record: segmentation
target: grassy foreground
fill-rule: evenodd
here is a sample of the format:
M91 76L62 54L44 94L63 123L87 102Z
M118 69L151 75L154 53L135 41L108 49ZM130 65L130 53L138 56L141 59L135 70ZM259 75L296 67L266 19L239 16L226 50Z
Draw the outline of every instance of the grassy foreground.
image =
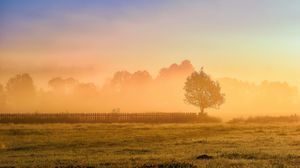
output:
M113 124L42 124L38 125L2 124L0 127L0 167L8 166L25 167L70 167L74 166L83 167L89 166L94 167L183 167L296 167L300 165L300 125L263 125L207 124Z

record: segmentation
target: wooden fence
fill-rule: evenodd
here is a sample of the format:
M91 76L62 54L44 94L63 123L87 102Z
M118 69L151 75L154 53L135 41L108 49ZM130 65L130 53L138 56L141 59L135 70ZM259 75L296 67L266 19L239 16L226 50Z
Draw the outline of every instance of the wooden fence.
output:
M0 123L188 123L211 122L220 122L220 119L214 117L210 117L205 115L198 115L195 113L164 113L156 112L154 113L0 113Z

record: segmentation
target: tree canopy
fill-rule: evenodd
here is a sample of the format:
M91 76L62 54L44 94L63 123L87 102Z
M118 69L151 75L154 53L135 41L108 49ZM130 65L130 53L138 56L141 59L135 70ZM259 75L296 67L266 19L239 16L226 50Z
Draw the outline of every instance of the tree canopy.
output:
M194 72L189 76L188 77L185 83L184 89L185 91L185 102L191 104L200 108L200 112L204 114L204 109L209 108L218 108L222 103L223 105L225 98L224 100L225 95L221 92L221 88L218 82L211 79L209 75L207 75L202 68L200 72Z
M34 95L35 89L33 82L33 80L30 75L25 73L26 74L19 74L14 77L10 78L7 83L6 86L7 91L9 96L14 96L19 98L22 97L26 97L26 99L30 96Z

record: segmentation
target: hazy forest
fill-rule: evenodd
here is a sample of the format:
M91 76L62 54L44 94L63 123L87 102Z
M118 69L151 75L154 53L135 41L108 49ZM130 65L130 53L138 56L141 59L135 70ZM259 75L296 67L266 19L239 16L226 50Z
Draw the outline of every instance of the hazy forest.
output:
M187 77L194 71L199 71L201 68L195 68L187 59L178 64L175 63L167 67L160 70L158 76L152 77L147 71L143 70L133 72L129 72L125 70L117 72L102 85L98 86L93 83L85 83L73 77L53 77L48 80L47 87L42 87L37 85L33 76L27 73L21 73L9 78L7 82L0 85L0 92L1 112L26 113L59 113L63 112L76 113L112 112L113 109L118 109L122 112L198 112L200 108L196 108L184 102L184 85ZM260 83L254 83L226 77L214 79L212 75L212 78L220 83L222 93L224 93L226 98L225 103L217 110L212 109L208 111L212 114L228 120L234 117L245 117L261 115L273 115L277 116L284 115L296 115L300 106L300 101L297 88L285 82L273 81L263 81Z

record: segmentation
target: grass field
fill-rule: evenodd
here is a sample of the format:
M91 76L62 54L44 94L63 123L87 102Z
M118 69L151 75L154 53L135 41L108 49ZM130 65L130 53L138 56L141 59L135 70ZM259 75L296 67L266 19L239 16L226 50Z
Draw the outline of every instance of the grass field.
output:
M0 127L0 167L8 166L25 167L77 167L153 167L243 167L300 167L300 125L288 125L277 124L269 125L215 124L99 124L43 124L39 125L3 124Z

